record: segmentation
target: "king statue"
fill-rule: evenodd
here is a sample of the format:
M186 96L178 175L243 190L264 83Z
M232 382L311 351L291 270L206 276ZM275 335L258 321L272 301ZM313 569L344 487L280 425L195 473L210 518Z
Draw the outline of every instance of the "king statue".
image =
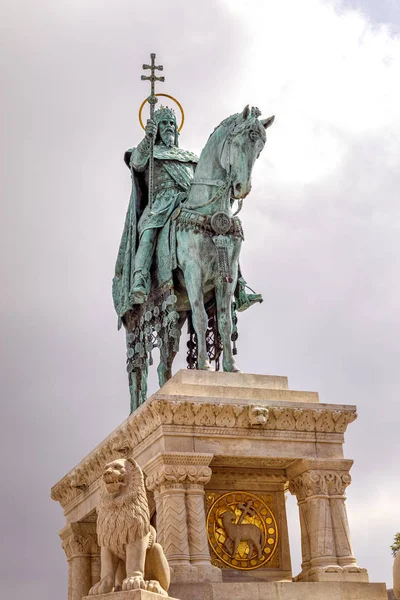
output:
M193 177L198 158L195 154L179 149L177 125L174 112L170 108L161 106L154 114L154 118L147 121L145 136L135 149L129 150L125 153L125 162L131 169L134 186L138 174L144 172L145 182L148 188L149 173L148 166L150 155L150 139L154 139L154 182L152 207L143 199L136 207L136 213L139 218L137 227L138 237L138 246L136 251L133 281L131 292L131 304L141 304L146 300L150 289L150 273L157 237L157 232L164 227L174 211L186 197Z
M131 412L146 399L148 367L153 362L152 349L160 349L159 384L163 385L172 375L172 362L179 348L179 340L183 324L188 320L188 368L209 369L213 359L218 370L220 357L223 353L222 367L226 371L236 371L237 311L243 311L256 302L262 302L262 295L246 292L247 285L240 272L239 255L244 236L238 213L251 188L251 174L254 163L265 146L267 129L275 118L259 119L261 113L258 108L246 106L243 111L226 118L211 134L199 158L191 152L179 148L179 132L174 111L165 105L154 111L157 100L154 90L154 81L165 81L153 73L162 66L155 66L153 53L151 64L142 67L151 70L151 76L141 78L151 81L151 95L146 100L150 105L150 116L145 127L145 136L136 147L125 152L124 159L131 172L132 189L113 280L113 298L119 326L124 325L127 339L127 367L131 397ZM161 94L175 100L181 111L183 124L183 109L172 96ZM235 213L232 208L235 201L239 204Z
M129 207L116 265L116 276L114 280L114 301L120 318L136 304L142 304L147 299L151 286L150 273L159 230L164 227L176 208L186 199L194 174L198 158L194 153L179 148L179 135L174 111L168 107L161 106L154 114L154 119L148 119L144 137L137 147L126 151L124 157L125 163L131 169L132 183L131 202ZM240 275L237 298L238 310L242 310L262 300L259 294L246 293L246 281ZM116 289L121 280L127 260L133 264L133 278L130 289L125 289L122 295L125 301L121 307L119 290ZM154 194L152 208L148 203L150 144L151 139L155 140L153 152L154 162ZM137 246L135 251L127 239L129 226L136 231L135 239ZM131 253L126 257L127 245Z

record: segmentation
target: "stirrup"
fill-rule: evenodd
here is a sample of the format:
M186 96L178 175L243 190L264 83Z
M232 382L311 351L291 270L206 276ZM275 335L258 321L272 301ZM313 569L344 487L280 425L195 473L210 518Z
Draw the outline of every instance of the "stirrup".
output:
M257 303L262 303L263 299L261 294L256 294L253 289L248 286L241 276L238 281L238 286L239 290L238 295L235 299L236 309L237 312L242 312ZM246 289L251 291L253 293L247 293Z
M262 303L263 299L261 294L248 294L244 293L243 295L245 295L245 299L240 298L240 300L236 300L236 309L238 312L242 312L249 308L251 306L257 303Z

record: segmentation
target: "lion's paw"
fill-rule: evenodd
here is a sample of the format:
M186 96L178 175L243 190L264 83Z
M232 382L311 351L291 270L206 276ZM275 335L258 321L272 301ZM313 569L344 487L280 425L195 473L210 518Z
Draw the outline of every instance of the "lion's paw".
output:
M146 584L142 576L138 575L134 576L128 577L123 581L122 588L123 591L135 589L146 589Z
M160 595L167 596L168 596L168 593L163 589L158 581L154 580L148 580L150 581L146 581L146 590Z
M109 593L112 591L114 585L114 581L113 577L105 576L97 583L90 589L89 594L90 595L104 594Z

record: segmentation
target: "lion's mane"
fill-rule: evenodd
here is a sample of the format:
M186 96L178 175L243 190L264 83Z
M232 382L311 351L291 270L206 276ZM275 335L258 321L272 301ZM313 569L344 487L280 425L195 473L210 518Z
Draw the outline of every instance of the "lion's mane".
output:
M126 544L144 536L150 531L150 516L142 471L133 459L124 459L126 472L125 476L128 480L128 484L116 495L108 493L103 480L100 501L98 507L97 529L99 545L107 547L117 556L124 558Z

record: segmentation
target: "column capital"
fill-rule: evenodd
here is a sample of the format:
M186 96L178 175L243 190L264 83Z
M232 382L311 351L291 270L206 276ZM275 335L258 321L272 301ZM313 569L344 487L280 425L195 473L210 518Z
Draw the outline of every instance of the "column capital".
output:
M193 488L199 486L203 488L206 483L210 480L212 473L209 465L213 457L213 454L185 453L166 453L164 454L159 454L155 457L145 466L146 477L146 485L149 490L155 491L161 488Z
M87 556L101 553L97 541L96 526L96 522L74 522L69 524L60 531L59 535L61 539L63 548L67 557L68 561L77 556Z
M289 481L289 491L296 496L299 502L303 501L314 496L343 496L346 488L351 482L351 478L349 471L354 461L345 459L333 460L320 459L308 460L298 460L287 469L287 474Z

